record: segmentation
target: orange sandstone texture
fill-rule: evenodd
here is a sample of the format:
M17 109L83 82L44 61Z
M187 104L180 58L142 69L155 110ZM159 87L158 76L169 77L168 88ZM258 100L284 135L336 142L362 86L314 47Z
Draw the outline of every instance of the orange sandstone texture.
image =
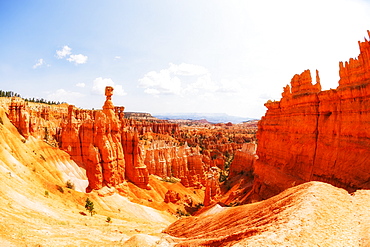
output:
M259 123L257 136L258 140L257 154L259 158L255 165L255 172L254 193L264 199L272 196L291 186L308 181L315 180L324 181L351 191L361 188L370 188L370 170L368 165L370 158L370 73L370 42L366 40L363 42L359 42L360 54L357 59L352 59L344 64L340 63L340 76L339 85L336 90L321 91L319 76L316 71L316 84L312 84L311 76L308 70L299 75L295 75L291 82L291 89L288 84L284 89L282 100L274 102L269 101L264 105L269 109Z
M1 100L2 106L9 109L7 113L9 118L12 123L17 129L21 135L27 139L28 137L32 136L38 139L42 139L52 145L57 146L56 140L60 130L60 125L62 121L66 118L67 114L67 106L64 104L53 106L41 103L36 103L26 102L22 99L17 97L10 98L5 98Z
M149 179L149 174L142 157L141 149L139 146L139 141L137 132L133 131L126 131L122 133L122 141L123 149L125 154L126 166L126 175L129 180L138 186L142 188L147 188Z
M153 174L163 178L172 177L179 178L183 186L199 188L206 187L206 174L210 167L217 167L223 170L226 163L230 163L235 152L242 147L243 143L253 141L255 134L256 127L250 128L248 124L235 125L231 124L204 124L194 127L192 123L181 126L177 123L153 118L150 114L130 113L126 118L123 107L115 107L112 101L113 89L109 87L106 90L106 100L102 110L83 110L67 104L52 106L27 102L20 98L15 97L0 101L3 106L9 109L8 114L11 121L25 138L31 136L41 139L54 146L66 151L79 166L85 169L90 183L86 191L98 190L106 186L124 190L125 180L129 181L142 188L148 188L149 174Z
M217 202L217 196L219 196L221 192L219 182L219 168L215 167L211 167L208 171L207 173L206 182L206 186L204 202L204 206L208 206L215 202Z
M172 202L170 203L175 203L179 201L180 199L180 195L179 193L172 190L168 190L166 194L165 195L164 202L167 203Z
M113 88L107 86L106 93L107 98L101 111L86 111L85 114L79 115L79 110L75 111L73 106L69 106L68 120L62 125L61 140L61 148L68 152L74 160L78 161L86 168L86 172L89 179L89 184L88 191L101 189L104 186L115 187L121 184L125 181L125 177L138 186L147 188L149 176L146 168L141 159L141 151L138 145L137 133L134 131L129 132L124 130L122 123L123 107L115 108L111 100L113 92Z
M238 175L239 174L248 173L252 173L254 169L254 164L257 158L256 153L256 151L257 145L253 143L245 143L242 148L241 150L237 150L235 153L234 158L230 166L229 173L229 177L234 177Z
M325 246L369 246L369 223L368 210L363 210L368 204L369 193L365 190L358 191L353 195L348 194L345 190L320 182L308 182L289 189L276 196L260 202L234 207L221 207L217 205L195 217L185 217L168 226L163 232L174 237L175 246L181 247L196 246Z
M59 140L61 148L70 154L72 159L76 161L81 166L85 168L89 181L88 191L94 189L99 189L105 186L114 186L124 182L124 169L125 165L122 148L120 144L121 140L119 134L120 124L114 113L110 102L106 102L104 111L92 111L75 109L71 104L68 109L68 116L65 122L61 124L61 130Z

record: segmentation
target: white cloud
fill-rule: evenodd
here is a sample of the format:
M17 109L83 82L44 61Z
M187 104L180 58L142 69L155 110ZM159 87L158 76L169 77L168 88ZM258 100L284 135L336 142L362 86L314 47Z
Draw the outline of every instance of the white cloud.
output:
M182 87L181 86L181 82L179 78L175 76L172 76L168 68L163 70L161 70L158 72L152 71L146 74L143 78L139 80L141 86L145 88L146 88L145 92L150 94L154 93L155 95L162 94L171 94L180 95Z
M121 56L115 56L115 58L113 59L117 60L121 59Z
M170 63L169 68L160 70L159 72L153 71L146 73L143 78L139 79L139 86L145 88L144 92L148 94L155 95L174 95L183 96L189 93L197 93L199 90L214 91L217 86L214 83L211 79L210 73L208 71L205 67L197 65L182 63L178 65Z
M65 59L70 62L74 62L76 65L80 64L84 64L87 62L88 58L87 56L81 54L75 55L77 54L72 54L71 50L73 49L67 46L62 46L64 47L60 50L57 50L56 53L56 57L59 59L67 58Z
M122 85L115 84L111 78L107 78L97 77L93 82L92 92L95 94L104 95L106 86L112 86L114 89L113 94L114 92L114 95L122 96L127 94L124 90L122 86Z
M182 63L178 65L170 63L168 69L163 69L158 72L152 71L145 74L143 78L139 79L139 86L143 88L145 93L158 96L161 95L175 95L184 97L189 96L203 96L208 94L223 93L236 93L240 91L240 80L233 81L231 80L226 81L224 80L217 82L213 80L210 72L205 67L197 65Z
M67 46L62 46L64 47L60 50L57 50L56 52L56 56L58 59L62 59L71 54L71 48Z
M217 88L217 92L224 93L232 93L230 94L239 93L244 89L246 88L245 81L246 83L246 79L244 78L238 78L234 79L227 79L229 80L224 79L220 81L220 85L218 89Z
M78 87L83 88L87 85L84 83L77 83L75 86Z
M203 75L208 73L208 70L202 66L190 64L182 63L178 65L177 65L170 63L169 72L174 74L177 75L190 76Z
M78 64L83 64L87 62L88 58L87 56L80 54L76 55L70 55L70 56L67 60L70 62L75 62L76 66Z
M124 90L122 85L117 85L117 84L113 86L114 90L114 94L118 95L119 96L123 96L128 94L124 91Z
M160 91L156 89L150 88L148 88L144 90L144 92L151 95L155 95L155 96L160 94Z
M38 59L36 64L34 66L33 64L33 69L35 69L43 65L45 65L50 66L46 64L45 60L41 58L42 59Z

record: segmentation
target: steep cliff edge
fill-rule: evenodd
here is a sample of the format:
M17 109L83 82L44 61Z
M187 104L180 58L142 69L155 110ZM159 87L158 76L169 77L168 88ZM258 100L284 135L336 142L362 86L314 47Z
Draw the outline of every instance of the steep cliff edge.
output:
M308 181L315 180L327 182L351 191L362 188L366 189L370 188L370 170L368 165L370 158L370 71L370 42L365 39L364 43L359 41L360 55L355 59L351 59L344 64L340 63L340 77L338 89L325 91L321 91L319 75L316 70L316 84L312 84L310 71L306 70L302 74L294 76L291 82L291 88L288 84L284 89L281 100L273 102L269 101L265 105L268 109L258 126L258 143L257 154L259 158L255 165L255 171L254 194L263 199L270 197L289 187Z

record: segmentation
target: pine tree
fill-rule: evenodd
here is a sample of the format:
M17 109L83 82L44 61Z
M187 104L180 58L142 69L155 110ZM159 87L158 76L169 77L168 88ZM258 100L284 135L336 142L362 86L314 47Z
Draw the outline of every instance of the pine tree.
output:
M95 211L94 210L94 203L92 201L91 202L89 198L86 199L85 209L90 212L90 213L92 217Z

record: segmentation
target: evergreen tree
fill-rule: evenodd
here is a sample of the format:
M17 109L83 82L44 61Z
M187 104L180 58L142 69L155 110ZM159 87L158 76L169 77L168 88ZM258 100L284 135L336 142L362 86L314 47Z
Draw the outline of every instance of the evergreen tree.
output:
M88 197L86 200L85 209L90 212L90 213L92 217L95 211L94 210L94 204Z

